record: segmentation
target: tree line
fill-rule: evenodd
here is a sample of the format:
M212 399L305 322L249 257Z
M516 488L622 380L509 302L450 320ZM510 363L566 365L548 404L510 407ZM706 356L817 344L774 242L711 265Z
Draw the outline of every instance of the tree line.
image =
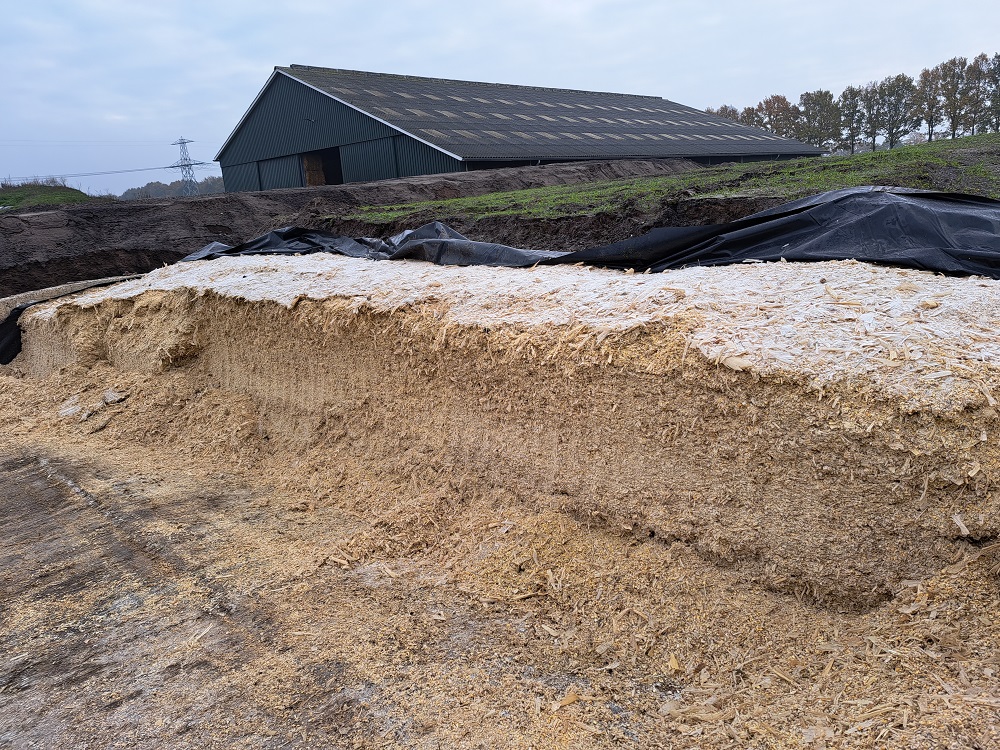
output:
M705 109L707 113L717 115L817 146L825 150L850 152L895 147L905 142L932 141L936 137L957 137L986 132L1000 132L1000 53L989 56L984 53L971 59L955 57L932 68L924 68L916 79L906 74L899 74L862 86L849 86L837 97L825 89L801 94L797 106L782 95L771 95L756 105L739 110L731 105Z
M178 197L183 196L183 181L177 180L167 184L157 181L150 182L143 186L127 189L119 196L123 200L131 200L155 198ZM224 192L223 178L219 176L209 176L197 181L198 195L204 195Z

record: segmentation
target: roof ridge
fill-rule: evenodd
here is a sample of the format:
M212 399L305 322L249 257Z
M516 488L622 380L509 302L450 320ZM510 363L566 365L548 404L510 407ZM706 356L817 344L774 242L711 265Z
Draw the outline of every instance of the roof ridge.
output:
M286 68L276 65L275 70L313 70L331 73L348 73L379 78L400 79L414 81L430 81L438 83L459 83L518 90L555 91L566 93L597 94L624 98L660 101L670 101L657 96L598 91L577 89L538 86L463 80L401 74L384 73L346 69L341 69L295 64L291 64Z

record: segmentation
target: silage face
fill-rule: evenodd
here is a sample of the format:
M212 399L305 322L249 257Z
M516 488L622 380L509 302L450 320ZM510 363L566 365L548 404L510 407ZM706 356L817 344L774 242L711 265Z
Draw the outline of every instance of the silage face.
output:
M582 664L589 681L542 688L520 731L543 732L543 717L570 715L611 728L597 696L655 672L669 677L666 693L642 697L653 714L678 725L732 726L737 713L786 711L777 731L799 736L791 716L810 701L809 684L832 701L841 678L867 700L882 700L886 688L911 697L931 687L883 662L867 638L898 619L898 606L917 607L887 648L918 660L910 642L932 610L951 623L948 568L969 542L996 534L999 514L988 483L996 467L994 335L984 329L994 283L842 264L706 269L647 277L581 269L523 270L439 268L312 257L239 259L166 269L143 280L43 306L28 317L23 360L36 434L63 434L82 445L124 446L137 456L164 449L202 471L230 466L302 514L333 511L353 519L351 533L337 536L334 568L358 586L397 586L420 598L421 581L441 580L447 602L428 602L429 623L482 648L479 665L531 707L498 660L506 648L544 672ZM131 393L100 432L50 412L88 378ZM401 604L399 612L382 613L414 648L433 637ZM369 666L392 661L391 652L374 646L353 657ZM456 612L490 637L456 629ZM416 671L440 697L450 688ZM835 651L810 651L816 632ZM503 623L523 617L532 624L507 632ZM985 626L969 632L982 645L992 636ZM942 580L930 593L906 582ZM938 628L940 648L959 648ZM511 710L494 685L485 692ZM863 682L876 669L882 688Z

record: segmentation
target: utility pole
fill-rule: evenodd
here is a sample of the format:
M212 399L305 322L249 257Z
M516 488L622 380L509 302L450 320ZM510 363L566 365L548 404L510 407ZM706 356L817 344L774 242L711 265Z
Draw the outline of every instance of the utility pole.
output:
M182 196L194 196L198 195L198 189L193 167L204 162L196 162L191 159L187 148L187 144L193 142L182 137L171 145L178 145L180 149L180 159L169 167L180 169L182 184Z

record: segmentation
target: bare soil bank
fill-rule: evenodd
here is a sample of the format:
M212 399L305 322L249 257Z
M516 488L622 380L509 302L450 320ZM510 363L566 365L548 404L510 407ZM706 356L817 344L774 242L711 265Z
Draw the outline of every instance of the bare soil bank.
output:
M85 279L140 273L178 260L213 240L235 245L277 227L295 223L319 227L324 218L356 207L478 195L506 190L668 174L696 168L692 163L674 160L579 163L426 176L353 185L217 195L186 199L88 203L0 215L0 297ZM555 244L575 249L624 238L650 219L642 216L616 226L605 217L598 221L581 220L556 226L511 223L518 228L505 231L499 226L463 227L480 239L549 247ZM384 227L355 223L334 228L359 237L386 231ZM700 224L699 212L695 210L689 220ZM746 207L739 205L734 209L741 213Z
M463 215L445 216L428 211L387 223L374 223L328 216L308 205L299 215L295 223L306 226L317 226L331 232L348 236L389 236L433 220L440 220L472 239L495 242L515 247L575 251L605 245L648 232L652 228L662 226L690 226L726 223L783 203L784 199L777 197L733 197L729 198L672 198L664 200L652 210L639 210L634 206L591 214L542 219L503 216L499 217L472 218Z

